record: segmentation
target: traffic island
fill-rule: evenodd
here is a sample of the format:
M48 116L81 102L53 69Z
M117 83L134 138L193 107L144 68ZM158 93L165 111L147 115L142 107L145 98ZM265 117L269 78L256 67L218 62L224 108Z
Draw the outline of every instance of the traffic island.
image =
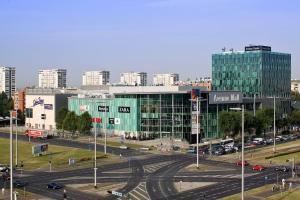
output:
M190 190L206 187L217 183L215 182L184 182L180 181L178 182L174 182L174 186L176 190L180 193L180 192L184 192Z

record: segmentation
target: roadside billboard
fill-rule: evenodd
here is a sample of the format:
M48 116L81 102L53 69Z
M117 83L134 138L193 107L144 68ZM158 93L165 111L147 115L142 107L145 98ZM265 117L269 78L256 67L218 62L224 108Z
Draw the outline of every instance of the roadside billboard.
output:
M42 144L39 144L32 146L32 155L34 156L38 156L46 154L46 153L48 150L48 144L46 143Z
M197 98L200 97L200 90L198 89L192 89L191 92L191 126L192 134L197 134ZM198 122L200 123L200 118L199 116Z

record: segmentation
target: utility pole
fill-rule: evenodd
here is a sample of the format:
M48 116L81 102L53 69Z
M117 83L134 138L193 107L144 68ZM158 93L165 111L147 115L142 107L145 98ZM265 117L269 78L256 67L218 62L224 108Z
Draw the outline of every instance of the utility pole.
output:
M105 105L105 114L104 125L104 129L103 129L105 132L105 141L104 150L105 156L107 153L107 127L106 123L107 125L106 119L107 121L107 110L108 108L106 103Z
M17 123L18 117L17 110L19 109L16 109L16 119L15 117L16 122L15 120L16 128L15 136L16 142L16 150L15 155L16 153L15 158L16 159L15 164L16 168L18 165L18 127Z
M256 115L256 101L255 103L256 97L256 93L254 93L254 99L253 108L254 114L253 112L255 118Z
M273 107L274 111L274 120L273 118L274 124L273 125L274 131L273 129L274 133L274 139L273 144L274 142L273 147L273 152L275 155L276 151L276 121L275 123L276 117L276 108L275 95L274 98L274 109Z
M13 127L12 129L13 123L12 119L13 115L13 111L10 111L10 200L13 200Z
M197 132L196 139L197 141L196 143L197 147L196 145L197 157L197 168L199 168L199 127L200 129L199 124L199 97L197 97L196 100L197 110L196 108L197 112L196 122L197 126Z
M242 105L242 197L241 195L242 200L244 200L244 166L245 168L244 163L244 105Z
M97 142L96 138L97 140L96 134L97 134L96 130L97 122L96 122L97 120L94 121L95 126L94 129L95 129L94 132L94 187L97 188L97 160L95 159L97 159L96 155L97 157L96 153L97 149L96 151L97 146Z

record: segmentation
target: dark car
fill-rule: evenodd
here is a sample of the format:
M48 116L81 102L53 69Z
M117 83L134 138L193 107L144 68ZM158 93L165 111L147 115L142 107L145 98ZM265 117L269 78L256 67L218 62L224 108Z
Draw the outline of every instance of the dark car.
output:
M290 169L285 166L278 166L275 168L275 172L276 171L288 172L289 170Z
M54 182L50 183L47 185L48 190L49 189L51 189L55 190L63 188L63 186Z
M5 181L9 181L10 179L10 173L8 172L4 172L2 175L2 179Z
M218 155L224 155L226 153L224 149L225 148L219 147L217 149L216 147L213 151L213 154Z
M14 183L14 187L20 188L23 187L27 186L29 184L27 182L19 181L21 180L18 180L14 181L13 185Z

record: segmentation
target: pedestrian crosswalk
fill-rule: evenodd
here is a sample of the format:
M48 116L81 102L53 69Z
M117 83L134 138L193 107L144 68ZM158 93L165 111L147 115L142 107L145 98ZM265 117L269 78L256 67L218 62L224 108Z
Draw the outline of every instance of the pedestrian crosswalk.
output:
M161 168L171 164L175 161L165 161L167 162L162 162L153 164L145 165L143 166L144 170L145 173L149 173L149 174L154 172Z
M146 184L145 182L141 182L138 186L127 195L128 196L130 200L150 200L150 198L147 192L146 188Z

